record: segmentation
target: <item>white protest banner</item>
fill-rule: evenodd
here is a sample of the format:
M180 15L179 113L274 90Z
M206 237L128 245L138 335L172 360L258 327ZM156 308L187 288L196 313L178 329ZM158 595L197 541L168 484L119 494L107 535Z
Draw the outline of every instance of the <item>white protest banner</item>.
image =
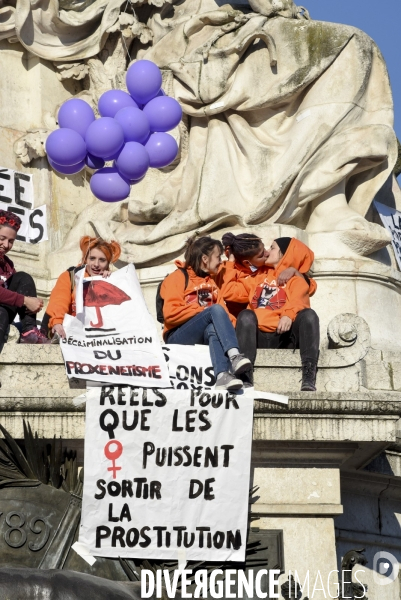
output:
M401 212L375 201L374 202L384 226L390 234L392 238L392 244L397 262L401 271Z
M204 345L194 345L190 346L178 345L165 345L163 348L165 358L167 362L172 387L179 389L188 389L201 391L215 389L215 378L210 355L209 347ZM240 398L246 395L254 399L288 405L288 397L274 392L259 391L252 388L245 388L236 394Z
M47 228L47 220L46 205L34 208L33 177L31 174L17 172L10 169L0 167L0 209L7 210L16 214L20 217L22 224L16 239L25 242L34 244L48 239Z
M176 389L205 390L215 390L215 378L210 356L209 347L204 345L166 345L162 347L169 371L171 386ZM256 400L265 401L288 405L288 396L272 392L262 391L252 388L245 388L236 394L240 397L246 395ZM74 404L78 405L85 402L91 397L91 390L95 387L101 387L103 384L99 382L88 382L87 388L87 393L82 394L74 399Z
M205 345L192 345L188 346L178 345L163 345L163 351L168 366L172 387L179 389L212 389L215 385L215 378L210 355L209 346Z
M184 560L244 561L246 547L253 412L253 399L248 397L237 397L226 392L187 390L118 388L103 387L91 392L92 396L86 407L85 459L82 519L79 540L92 556L181 560L185 554Z
M78 281L76 289L77 307L77 318L66 314L63 323L67 338L61 341L61 347L66 367L67 376L110 384L126 384L144 387L171 387L168 371L154 321L147 309L133 265L128 265L106 278L94 277ZM80 296L83 300L81 310L78 305Z

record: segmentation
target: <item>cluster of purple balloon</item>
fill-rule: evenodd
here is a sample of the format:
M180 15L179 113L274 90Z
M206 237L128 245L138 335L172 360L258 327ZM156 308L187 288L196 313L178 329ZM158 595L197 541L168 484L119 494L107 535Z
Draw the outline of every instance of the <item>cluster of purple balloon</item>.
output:
M151 61L141 60L131 65L127 72L126 82L129 93L115 89L105 92L99 99L98 107L101 117L96 119L93 111L89 104L80 99L70 99L61 106L58 115L59 129L52 132L48 137L46 143L46 151L50 165L59 173L71 175L79 172L86 166L98 170L92 175L90 184L93 194L102 201L109 202L124 200L130 194L130 185L138 182L143 179L149 167L162 168L174 161L178 152L177 141L166 132L177 126L182 116L182 109L175 99L165 95L161 88L162 76L158 67ZM114 161L114 167L105 167L105 161Z

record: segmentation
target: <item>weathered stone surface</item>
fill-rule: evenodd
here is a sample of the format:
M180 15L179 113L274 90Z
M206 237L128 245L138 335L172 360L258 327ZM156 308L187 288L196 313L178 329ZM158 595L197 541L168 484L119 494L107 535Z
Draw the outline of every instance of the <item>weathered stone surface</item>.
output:
M312 469L294 468L279 468L255 468L253 483L261 488L258 493L259 498L253 507L255 513L262 511L261 505L295 505L299 506L314 505L328 505L332 506L341 504L340 491L340 475L338 469L328 469L316 468ZM277 481L280 481L280 487L277 486ZM293 485L296 480L297 486Z
M254 523L262 528L271 529L284 529L284 537L285 573L279 577L280 585L287 581L290 570L293 574L296 569L302 588L309 570L309 597L318 600L328 599L327 582L327 575L334 570L330 578L331 585L330 590L331 595L335 598L336 588L335 583L338 579L335 572L337 568L337 559L335 551L335 535L333 518L316 518L305 515L303 518L286 516L287 517L264 517ZM317 591L322 589L318 575L319 570L324 579L324 585L325 591ZM313 590L317 579L317 584L314 594ZM302 597L308 593L306 588ZM297 486L295 481L292 486Z

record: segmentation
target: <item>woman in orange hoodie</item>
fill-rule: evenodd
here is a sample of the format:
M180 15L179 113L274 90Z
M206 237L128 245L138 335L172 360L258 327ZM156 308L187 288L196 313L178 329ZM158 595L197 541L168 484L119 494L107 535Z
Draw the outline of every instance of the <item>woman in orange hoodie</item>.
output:
M240 354L235 331L219 289L214 280L220 265L223 247L220 241L205 236L197 239L189 238L184 255L185 262L175 261L178 269L165 278L161 286L160 293L163 302L164 330L163 335L165 343L190 345L197 344L208 344L216 380L216 388L234 391L242 388L242 382L237 376L251 367L250 360Z
M249 309L242 311L238 316L236 329L240 349L254 364L257 348L300 348L302 364L302 391L316 391L315 385L319 347L319 321L317 315L310 307L309 295L314 292L315 287L305 274L309 271L314 259L313 252L300 241L289 237L277 238L267 250L259 238L248 239L230 234L231 248L232 252L225 266L224 280L222 291L224 299L228 302L249 303ZM242 271L235 267L235 260L246 267ZM294 274L288 280L289 268L293 269ZM249 385L253 382L252 374L249 373ZM245 272L247 268L254 272L250 275Z
M115 241L107 242L101 238L93 238L89 236L83 236L80 241L80 248L82 252L82 258L78 267L74 267L62 273L58 279L52 291L46 313L44 321L52 333L64 338L66 337L65 331L62 324L66 313L75 316L75 293L74 276L80 269L85 268L85 277L101 276L107 278L110 274L110 264L117 261L121 253L121 246Z

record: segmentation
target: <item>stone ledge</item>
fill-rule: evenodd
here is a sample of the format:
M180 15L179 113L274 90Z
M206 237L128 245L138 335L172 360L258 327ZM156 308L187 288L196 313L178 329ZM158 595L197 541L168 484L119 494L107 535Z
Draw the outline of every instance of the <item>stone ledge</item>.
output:
M5 345L0 357L0 365L13 364L34 364L43 365L52 364L64 366L60 345L39 345L19 344L10 342ZM368 348L352 345L348 347L336 349L322 349L319 358L319 368L341 368L352 365L359 361L367 353ZM260 367L299 368L301 365L299 350L269 350L259 349L255 366ZM401 351L398 356L401 363Z
M324 442L314 441L280 441L274 440L268 441L262 440L254 441L252 447L252 464L253 468L270 468L275 467L284 468L293 467L297 468L302 467L335 468L339 468L359 451L361 443L353 442L336 442L328 441ZM375 454L379 453L384 445L380 443L379 449L375 451Z
M370 471L341 471L341 488L353 492L351 493L376 497L380 496L381 499L392 499L401 500L401 478L394 475L388 475L377 473Z
M346 348L332 349L321 349L318 362L319 369L327 369L342 368L353 365L361 360L366 356L369 348L351 346ZM283 369L288 368L301 368L301 360L299 350L274 350L258 349L255 367L258 368L274 367ZM401 351L398 358L401 362Z
M323 392L319 390L316 392L289 392L289 401L288 406L262 400L258 401L256 392L255 407L255 414L260 415L264 413L293 414L309 414L313 413L341 415L353 414L370 415L397 415L401 418L401 392L379 391L355 392L351 393L337 392Z
M71 390L71 395L67 396L63 393L55 397L54 392L50 394L39 393L38 395L30 393L27 389L24 396L22 391L20 395L10 396L0 396L0 412L32 411L37 412L74 413L85 412L85 405L81 404L77 406L74 406L73 399L82 393L82 390Z
M300 517L305 516L309 517L314 516L318 517L321 516L337 516L343 514L343 506L336 504L260 504L256 503L251 506L251 511L252 515L263 517L264 516L272 516L291 515Z
M385 285L389 286L389 282L398 288L401 288L401 273L396 269L390 266L385 265L377 261L371 261L364 259L360 259L354 260L350 258L338 259L318 258L314 260L313 269L313 278L320 279L326 278L335 279L354 278L377 281Z
M44 365L55 364L64 366L64 362L62 357L60 345L37 345L10 343L6 343L0 357L0 365L7 364L35 364Z
M397 422L400 420L398 414L393 416L383 415L378 419L376 415L330 415L308 414L281 414L273 414L255 415L254 422L253 439L258 441L271 440L283 441L290 440L299 441L378 442L394 443L396 439Z
M9 432L11 436L17 439L21 439L24 437L23 430L23 420L29 421L32 431L37 432L39 437L50 439L54 437L65 439L84 439L85 435L85 414L82 412L78 413L74 412L44 412L22 411L16 411L14 412L0 412L0 423Z
M397 537L375 534L371 532L366 533L359 531L339 529L337 527L335 531L337 541L341 541L349 543L353 545L361 545L362 547L369 546L376 546L390 550L401 550L401 537Z

